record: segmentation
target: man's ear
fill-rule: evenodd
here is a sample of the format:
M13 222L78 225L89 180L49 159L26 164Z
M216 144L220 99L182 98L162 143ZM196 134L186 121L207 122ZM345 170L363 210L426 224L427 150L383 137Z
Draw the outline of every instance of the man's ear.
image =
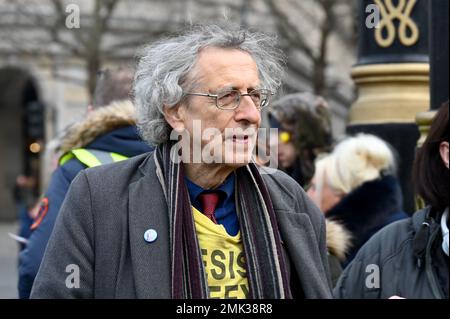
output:
M181 105L178 105L170 107L166 105L163 106L163 111L165 119L170 126L174 129L179 132L182 132L185 128L184 122L185 118L185 107L182 103Z
M441 142L439 149L440 154L441 158L444 163L445 167L446 166L448 170L449 168L449 143L447 142Z

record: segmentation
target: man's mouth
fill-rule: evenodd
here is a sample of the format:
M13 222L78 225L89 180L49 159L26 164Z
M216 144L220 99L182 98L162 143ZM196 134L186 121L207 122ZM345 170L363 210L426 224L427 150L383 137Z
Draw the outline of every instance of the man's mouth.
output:
M248 144L249 138L249 136L247 135L233 135L233 137L232 139L234 143L243 144Z

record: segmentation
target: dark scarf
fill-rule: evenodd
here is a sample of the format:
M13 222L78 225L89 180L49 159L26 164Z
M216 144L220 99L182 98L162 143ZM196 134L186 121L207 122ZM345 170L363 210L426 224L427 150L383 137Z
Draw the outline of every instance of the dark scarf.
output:
M249 297L256 299L269 299L292 298L284 259L282 253L281 241L275 216L269 194L256 166L252 163L236 171L236 196L237 208L246 260L249 289ZM203 299L209 296L208 286L192 213L191 205L187 188L184 181L183 165L178 164L177 147L171 147L172 143L166 143L157 147L154 153L158 177L164 192L168 206L171 246L172 298L177 299Z

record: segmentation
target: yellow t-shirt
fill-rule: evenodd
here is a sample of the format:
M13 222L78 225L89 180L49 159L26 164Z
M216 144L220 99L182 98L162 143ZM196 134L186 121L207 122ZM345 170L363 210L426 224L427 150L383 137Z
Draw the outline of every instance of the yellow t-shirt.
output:
M209 289L209 297L213 299L245 299L248 295L248 283L246 270L245 257L240 232L235 236L230 236L226 231L223 225L216 224L203 214L193 207L192 207L195 225L206 273Z

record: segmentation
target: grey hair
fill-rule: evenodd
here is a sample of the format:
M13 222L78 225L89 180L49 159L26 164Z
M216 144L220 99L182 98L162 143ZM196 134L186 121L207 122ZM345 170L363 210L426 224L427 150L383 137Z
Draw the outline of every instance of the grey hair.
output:
M284 54L276 45L277 41L274 37L257 32L213 25L194 27L185 33L175 37L165 38L149 45L142 50L136 72L134 86L134 95L137 114L139 132L145 141L152 144L160 144L165 142L169 139L171 128L164 118L163 106L173 107L179 104L184 97L183 91L192 89L194 84L190 77L197 60L198 55L202 49L209 47L238 49L250 54L257 65L262 86L274 92L281 86L285 62Z

